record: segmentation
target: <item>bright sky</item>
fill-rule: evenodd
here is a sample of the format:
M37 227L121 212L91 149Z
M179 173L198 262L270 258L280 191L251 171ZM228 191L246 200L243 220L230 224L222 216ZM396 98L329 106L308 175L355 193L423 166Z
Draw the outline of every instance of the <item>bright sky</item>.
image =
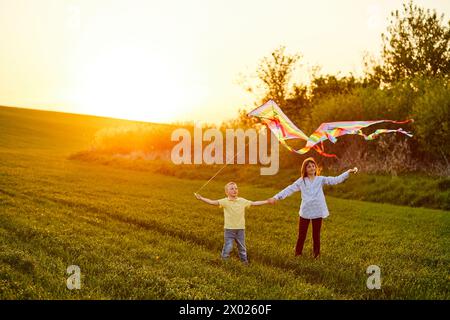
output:
M216 122L235 117L239 108L252 108L252 99L237 82L240 73L248 74L255 70L259 60L281 45L285 45L289 53L297 52L303 55L301 71L305 76L313 65L321 65L323 73L360 73L364 51L376 54L381 50L380 33L386 30L388 16L393 9L400 9L403 1L397 0L269 0L164 0L158 1L136 0L0 0L0 105L16 106L157 122L167 122L188 120ZM450 12L450 0L415 0L416 4L437 10L448 19Z

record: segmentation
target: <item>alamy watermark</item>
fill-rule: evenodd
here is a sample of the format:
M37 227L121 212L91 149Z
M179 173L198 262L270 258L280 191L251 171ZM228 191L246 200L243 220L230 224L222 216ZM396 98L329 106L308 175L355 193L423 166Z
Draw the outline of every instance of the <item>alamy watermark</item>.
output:
M67 278L66 285L69 290L80 289L81 289L81 270L79 266L75 265L72 265L68 266L66 271L70 276Z
M366 273L371 275L367 278L366 284L367 288L371 290L376 289L381 289L381 270L379 266L375 265L371 265L367 267Z
M184 128L180 128L173 131L171 137L171 141L179 141L173 148L171 152L171 159L174 164L261 164L260 175L275 175L279 169L279 143L277 138L272 134L271 139L265 128L259 131L252 128L246 130L240 129L226 129L224 135L221 130L214 128L210 128L203 130L201 126L195 125L193 132L193 138L190 131ZM206 147L202 144L207 141Z

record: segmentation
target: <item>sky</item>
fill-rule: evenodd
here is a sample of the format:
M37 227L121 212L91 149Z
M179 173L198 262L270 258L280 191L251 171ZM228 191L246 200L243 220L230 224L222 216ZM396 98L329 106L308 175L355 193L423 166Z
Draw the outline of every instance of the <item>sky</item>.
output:
M253 75L260 60L282 44L289 53L298 53L302 56L296 77L299 81L307 81L311 68L318 65L322 73L361 74L364 54L378 55L381 48L381 33L386 30L391 10L402 9L402 0L309 0L177 0L152 1L136 0L0 0L0 105L95 115L154 122L194 121L216 123L236 117L238 109L251 110L255 99L239 84L240 74ZM450 15L450 1L438 0L415 0L416 4L444 13L447 21Z

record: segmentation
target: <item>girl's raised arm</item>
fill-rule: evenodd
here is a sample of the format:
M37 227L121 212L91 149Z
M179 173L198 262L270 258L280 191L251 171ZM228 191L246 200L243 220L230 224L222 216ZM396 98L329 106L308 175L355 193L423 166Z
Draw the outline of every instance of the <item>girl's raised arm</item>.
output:
M350 169L346 171L340 175L335 177L329 176L324 176L322 180L322 184L325 185L335 185L341 183L346 180L349 176L350 172L354 172L355 173L357 172L357 168L355 167L354 169Z

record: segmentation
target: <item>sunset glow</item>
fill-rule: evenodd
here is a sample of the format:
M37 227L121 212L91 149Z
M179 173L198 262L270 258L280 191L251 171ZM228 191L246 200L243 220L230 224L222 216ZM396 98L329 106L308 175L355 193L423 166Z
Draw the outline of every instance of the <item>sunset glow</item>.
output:
M380 36L387 26L387 18L392 10L401 8L402 1L294 1L290 0L276 1L142 1L68 0L62 1L0 0L0 74L0 105L99 115L154 122L197 121L218 122L235 117L239 108L253 108L254 97L245 92L237 82L240 73L249 74L254 72L260 60L278 46L285 45L289 52L299 52L302 57L296 78L307 80L311 67L320 65L323 73L361 74L364 53L378 54L380 47ZM450 12L450 2L438 0L416 2L447 14Z

